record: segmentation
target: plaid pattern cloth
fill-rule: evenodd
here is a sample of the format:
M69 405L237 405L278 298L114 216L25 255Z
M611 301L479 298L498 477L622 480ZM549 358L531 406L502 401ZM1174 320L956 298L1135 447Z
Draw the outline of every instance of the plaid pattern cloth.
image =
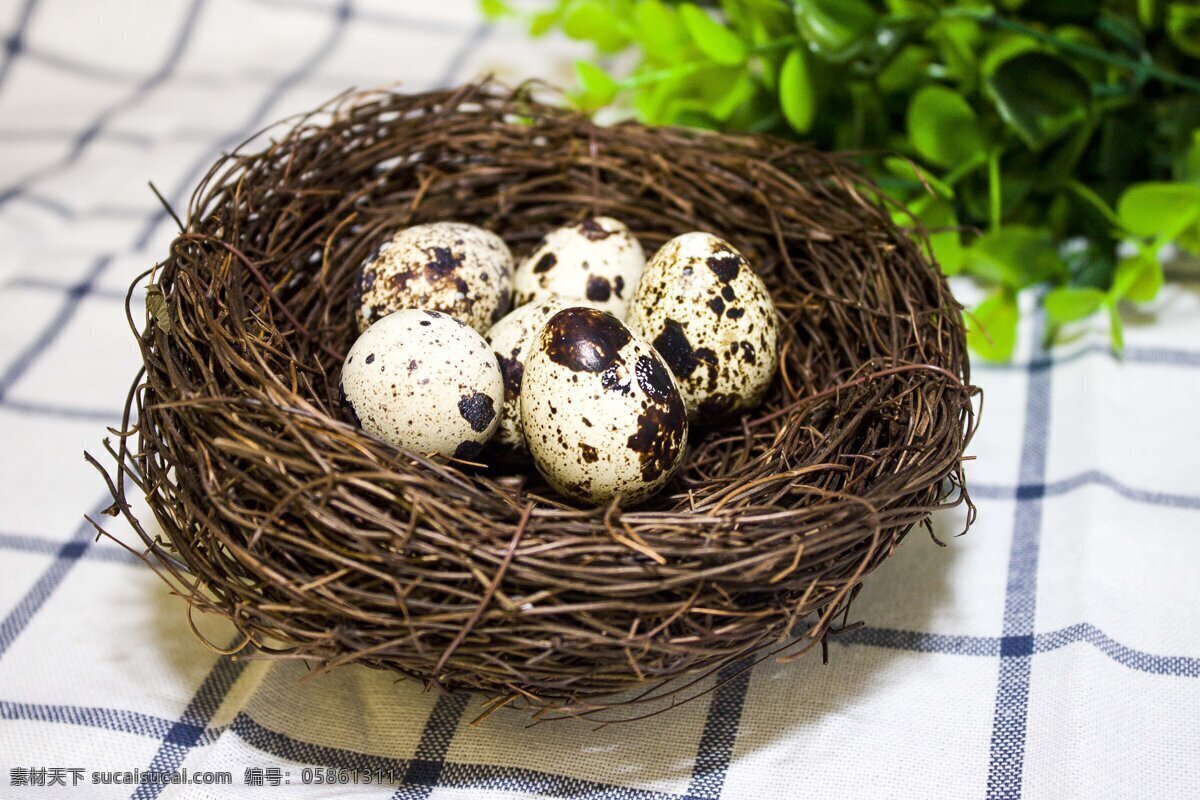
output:
M312 107L349 86L374 86L400 78L413 90L461 81L485 71L563 79L573 46L558 40L530 47L519 31L482 26L472 0L351 2L328 0L0 0L0 638L0 797L174 798L277 797L455 798L578 797L630 800L701 798L1200 798L1200 451L1195 415L1200 387L1200 291L1183 275L1150 310L1128 318L1127 353L1115 359L1099 323L1050 353L1041 348L1041 320L1028 314L1020 352L1011 366L976 366L987 400L968 475L980 516L970 534L942 549L918 531L869 580L853 612L868 625L832 640L829 667L814 655L786 665L767 663L666 717L598 730L580 722L526 728L526 717L502 712L471 728L478 702L356 667L308 677L300 663L235 661L203 647L186 629L182 605L136 560L81 521L108 503L102 484L80 457L112 424L138 361L121 304L130 278L166 253L172 222L144 185L149 177L178 210L215 156L272 121ZM200 632L219 646L235 641L229 626L197 617ZM962 516L947 512L936 520L940 535L951 538ZM145 779L187 769L186 784Z

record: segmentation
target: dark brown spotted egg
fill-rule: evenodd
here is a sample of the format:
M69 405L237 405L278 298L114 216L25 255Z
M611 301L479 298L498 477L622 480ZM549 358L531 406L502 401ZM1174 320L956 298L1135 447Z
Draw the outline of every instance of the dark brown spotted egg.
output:
M538 470L557 491L571 498L600 505L619 495L624 506L644 500L662 488L681 466L686 448L688 425L683 400L667 366L650 345L632 334L614 315L588 308L571 308L556 313L540 331L525 363L520 405L521 420L528 447Z
M749 409L760 403L776 371L778 326L776 309L764 284L739 251L721 239L708 233L692 232L671 239L652 257L635 291L629 314L629 329L653 344L670 368L679 385L691 420L709 424L732 413Z
M519 306L536 299L557 295L565 297L591 300L595 306L624 319L632 292L645 266L645 257L640 243L623 223L610 217L587 218L578 224L557 229L546 235L535 251L518 266L514 278L514 305Z
M552 316L567 308L591 305L591 301L554 297L525 304L512 311L490 328L485 337L495 352L504 379L505 397L498 430L494 440L506 450L508 455L517 456L527 453L519 408L525 362L538 334Z
M385 316L360 335L351 348L343 365L341 385L345 414L366 431L397 446L422 454L435 453L467 460L475 458L497 429L504 395L503 379L491 348L479 334L455 318L436 311L408 309Z
M482 228L459 222L439 222L406 228L384 243L361 267L356 292L356 320L360 333L387 314L406 308L428 309L448 313L482 334L509 309L513 267L512 253L500 237Z

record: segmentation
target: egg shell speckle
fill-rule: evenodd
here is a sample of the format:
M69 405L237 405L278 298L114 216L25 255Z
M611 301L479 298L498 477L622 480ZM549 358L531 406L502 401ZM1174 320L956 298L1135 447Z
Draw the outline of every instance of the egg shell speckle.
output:
M467 460L476 457L497 429L504 395L503 379L491 348L479 334L451 316L435 311L408 309L385 316L360 335L348 353L341 375L341 390L346 414L366 431L390 443L418 453L435 453Z
M777 366L778 322L775 308L767 288L742 255L728 243L708 233L697 232L680 235L664 244L650 261L636 289L630 309L629 324L632 331L653 344L675 375L693 421L716 422L732 413L754 408L761 400L773 378Z
M633 290L645 266L645 255L639 242L624 224L610 217L587 218L578 224L557 229L546 235L535 251L518 266L514 278L514 305L519 306L537 299L554 295L589 300L597 307L624 319Z
M666 364L650 345L633 335L615 316L594 309L574 308L557 312L541 330L526 361L520 405L521 419L529 449L538 470L557 491L569 497L600 505L620 494L624 506L635 504L660 490L682 465L686 449L688 424L683 400Z
M407 308L429 309L450 314L481 333L506 313L509 307L513 268L512 254L500 237L482 228L459 222L440 222L409 227L394 235L362 264L356 289L356 321L360 333L388 313Z
M494 442L502 446L510 456L520 456L528 453L520 416L519 403L525 362L539 332L558 311L574 307L594 307L591 301L568 298L552 297L525 304L512 311L490 328L485 337L495 352L504 379L505 397L498 430Z

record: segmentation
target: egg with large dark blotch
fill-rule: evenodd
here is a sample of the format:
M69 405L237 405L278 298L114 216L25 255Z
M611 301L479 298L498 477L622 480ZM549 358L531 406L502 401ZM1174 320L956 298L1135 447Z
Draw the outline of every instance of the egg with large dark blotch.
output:
M421 454L434 454L470 461L476 457L496 431L504 395L503 379L491 348L477 332L448 315L435 311L408 309L385 316L360 335L351 348L344 363L340 382L345 415L366 431L390 443Z
M386 241L361 266L355 291L356 322L360 333L386 315L399 310L411 308L439 311L451 315L482 334L509 309L513 267L511 251L499 236L480 227L460 222L439 222L405 228Z
M775 307L767 288L743 255L727 242L709 233L695 232L681 235L665 243L650 260L635 292L629 311L629 329L654 345L674 374L693 422L717 423L734 413L747 411L760 403L776 372L778 348L778 321Z
M684 402L667 365L649 344L634 335L612 314L589 308L569 308L554 315L542 328L525 362L520 410L525 439L537 469L555 489L566 496L592 504L603 504L620 495L620 504L628 506L644 500L663 488L682 465L687 445L688 424Z
M536 299L557 296L588 300L597 307L624 319L631 296L646 262L641 244L627 226L613 217L588 217L578 224L557 229L547 234L532 254L517 267L514 277L514 306L520 306Z
M493 442L499 446L498 451L506 456L522 458L528 453L520 418L520 401L525 362L540 330L558 312L571 307L591 307L591 301L556 297L551 297L525 304L510 312L487 331L485 337L495 352L504 380L505 396L499 427Z

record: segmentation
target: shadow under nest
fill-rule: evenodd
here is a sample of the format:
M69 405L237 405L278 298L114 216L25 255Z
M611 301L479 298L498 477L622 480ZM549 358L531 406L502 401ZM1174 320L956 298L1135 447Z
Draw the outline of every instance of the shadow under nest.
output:
M149 315L129 314L146 365L130 392L124 431L108 448L117 465L108 481L115 503L145 542L148 562L194 607L228 616L262 657L304 659L322 667L359 663L490 695L483 713L514 703L545 719L581 715L600 721L636 718L711 690L707 676L724 665L807 651L841 623L863 577L934 510L966 501L960 461L975 420L961 311L936 268L891 220L886 203L847 159L781 140L620 124L608 128L534 98L533 84L513 90L486 82L428 94L352 94L305 118L259 153L222 158L202 182L167 259L150 272ZM742 251L770 289L782 323L778 374L764 404L743 418L693 433L684 469L660 496L634 509L574 507L553 494L533 469L434 462L376 440L340 418L337 387L342 359L355 334L350 304L358 266L396 228L422 222L459 219L497 231L521 257L549 230L591 214L611 215L628 224L649 252L678 233L712 231ZM131 484L146 497L163 534L142 527L126 499Z

